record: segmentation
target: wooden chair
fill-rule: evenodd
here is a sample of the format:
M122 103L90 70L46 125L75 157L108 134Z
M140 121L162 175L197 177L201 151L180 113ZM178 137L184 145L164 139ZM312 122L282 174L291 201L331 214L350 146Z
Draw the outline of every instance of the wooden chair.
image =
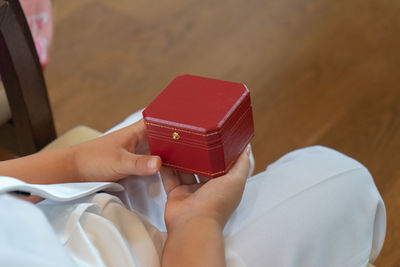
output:
M64 146L81 142L98 136L102 133L84 126L77 127L67 133L61 138L56 139L56 133L51 109L49 101L45 82L40 63L29 27L22 9L18 0L0 0L0 72L12 114L12 120L19 147L19 155L25 155L37 152L53 141L48 147Z

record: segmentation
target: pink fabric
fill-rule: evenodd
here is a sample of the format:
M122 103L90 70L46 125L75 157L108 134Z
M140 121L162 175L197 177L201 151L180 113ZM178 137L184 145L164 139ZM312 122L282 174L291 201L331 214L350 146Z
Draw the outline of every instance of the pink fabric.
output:
M31 30L31 31L41 64L44 68L48 64L49 58L49 50L52 38L53 30L53 22L51 0L20 0L20 3L23 9L29 25Z

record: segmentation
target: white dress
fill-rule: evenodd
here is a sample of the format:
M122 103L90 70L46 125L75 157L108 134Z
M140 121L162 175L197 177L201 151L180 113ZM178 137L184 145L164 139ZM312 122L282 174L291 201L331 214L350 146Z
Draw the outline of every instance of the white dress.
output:
M241 203L228 222L224 230L227 266L290 266L303 267L321 266L325 267L366 266L374 261L382 248L386 229L386 217L384 203L367 169L355 160L329 148L315 146L290 152L267 167L265 171L249 178ZM118 193L96 193L65 202L46 200L36 205L19 200L5 194L0 195L0 266L159 266L163 247L167 235L163 218L166 196L159 175L148 177L129 177L120 182L126 189ZM136 121L141 115L134 114L113 130ZM0 192L2 186L0 176Z

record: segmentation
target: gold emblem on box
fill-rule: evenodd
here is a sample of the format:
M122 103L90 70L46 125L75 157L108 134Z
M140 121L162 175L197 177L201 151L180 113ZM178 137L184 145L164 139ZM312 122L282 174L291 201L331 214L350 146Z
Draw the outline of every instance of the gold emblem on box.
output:
M173 139L175 140L179 140L180 139L180 135L176 132L175 131L172 135Z

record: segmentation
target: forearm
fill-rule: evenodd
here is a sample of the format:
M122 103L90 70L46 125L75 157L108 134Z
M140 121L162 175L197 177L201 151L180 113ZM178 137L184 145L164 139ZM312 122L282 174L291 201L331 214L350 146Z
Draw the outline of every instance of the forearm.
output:
M40 184L52 184L57 183L78 182L80 178L76 168L74 152L73 148L63 148L61 149L56 149L38 153L28 156L16 159L0 162L0 175L13 177L29 183Z
M168 237L163 251L162 266L171 266L175 267L184 266L189 266L193 267L200 266L217 267L225 266L225 255L224 242L222 232L222 228L215 220L198 220L193 222L189 222L168 232Z

